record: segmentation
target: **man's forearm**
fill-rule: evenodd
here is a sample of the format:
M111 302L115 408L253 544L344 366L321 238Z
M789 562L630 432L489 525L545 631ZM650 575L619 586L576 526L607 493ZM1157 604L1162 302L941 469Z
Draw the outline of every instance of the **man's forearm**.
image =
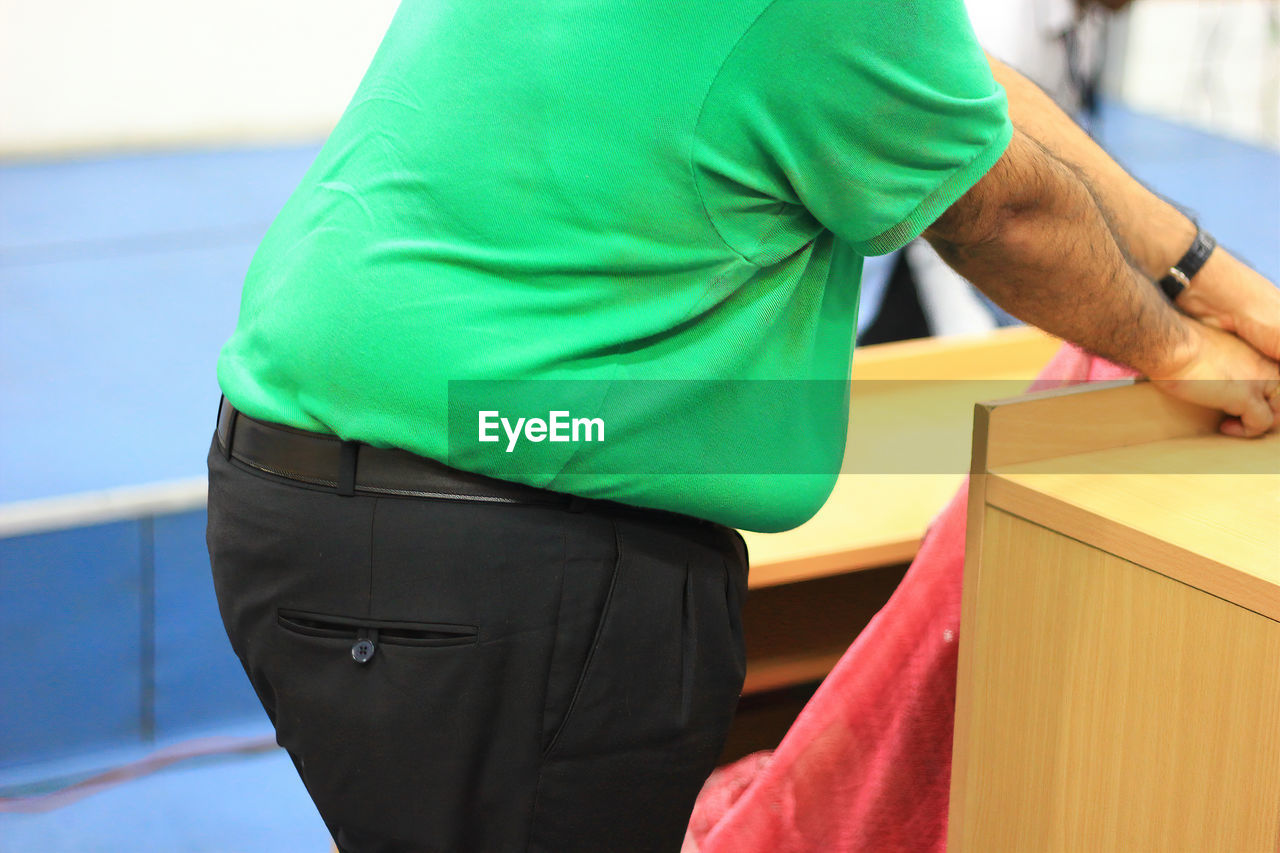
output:
M1016 126L1079 174L1096 198L1119 244L1139 269L1154 280L1160 278L1186 253L1195 235L1195 225L1177 209L1132 178L1030 81L992 57L988 57L994 74L1008 94L1011 118ZM1266 356L1280 361L1280 289L1220 247L1212 253L1195 279L1177 298L1177 308L1203 322L1237 334Z
M986 177L924 233L945 260L1012 314L1112 360L1156 377L1185 363L1195 345L1188 322L1172 308L1152 282L1128 262L1090 190L1076 173L1022 131L1016 130L1008 150Z
M1095 196L1118 242L1140 270L1153 279L1163 276L1190 246L1196 232L1195 225L1182 213L1131 177L1044 93L1033 83L998 60L988 55L993 74L1008 95L1010 116L1015 126L1042 145L1058 159L1081 173Z
M1014 136L996 165L924 232L926 237L949 264L1016 316L1114 361L1126 364L1151 377L1163 390L1183 400L1229 413L1219 428L1228 435L1256 436L1271 428L1280 409L1280 367L1261 353L1280 359L1280 291L1219 250L1178 298L1178 306L1206 324L1190 319L1172 307L1152 280L1180 258L1194 231L1185 217L1131 179L1024 79L996 69L1011 94Z

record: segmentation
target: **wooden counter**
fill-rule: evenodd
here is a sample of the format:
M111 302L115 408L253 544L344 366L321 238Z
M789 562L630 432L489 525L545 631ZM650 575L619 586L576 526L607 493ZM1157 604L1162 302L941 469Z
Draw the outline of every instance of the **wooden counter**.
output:
M1147 384L1078 392L1056 392L978 408L961 635L949 846L951 851L1275 851L1280 832L1280 433L1249 441L1218 435L1216 414L1172 401Z

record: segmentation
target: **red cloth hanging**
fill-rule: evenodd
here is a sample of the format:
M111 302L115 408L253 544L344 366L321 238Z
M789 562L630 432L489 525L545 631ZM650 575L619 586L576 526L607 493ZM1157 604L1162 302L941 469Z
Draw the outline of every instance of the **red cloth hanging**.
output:
M776 750L754 754L714 771L699 795L686 837L683 853L941 853L945 850L949 792L967 493L967 481L929 528L915 559L894 594L860 634L810 700ZM1134 376L1133 372L1064 344L1029 390Z

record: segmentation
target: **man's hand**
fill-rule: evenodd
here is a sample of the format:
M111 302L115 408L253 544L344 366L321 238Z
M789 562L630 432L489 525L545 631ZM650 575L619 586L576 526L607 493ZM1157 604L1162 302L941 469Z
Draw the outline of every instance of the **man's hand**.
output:
M1274 427L1280 414L1280 367L1233 334L1195 322L1189 322L1191 334L1188 345L1167 364L1152 371L1151 380L1160 389L1171 395L1195 404L1220 410L1232 415L1222 422L1220 429L1224 434L1241 437L1259 436Z
M1154 283L1189 247L1197 228L1184 214L1134 180L1032 83L996 59L990 58L993 74L1006 91L1013 125L1088 188L1095 210L1084 210L1078 223L1060 213L1057 226L1046 226L1081 255L1095 255L1070 261L1060 255L1058 263L1075 263L1077 301L1070 303L1066 292L1047 298L1035 294L1048 275L988 294L1012 313L1101 355L1139 369L1170 394L1236 415L1223 422L1222 430L1231 435L1255 435L1271 427L1280 408L1280 393L1276 393L1276 360L1280 360L1280 289L1218 247L1178 299L1177 306L1184 314L1174 328L1168 315L1175 313L1150 298L1159 292ZM1117 272L1116 251L1131 268L1126 275ZM1109 234L1100 238L1094 224L1099 213ZM1082 328L1078 315L1091 314L1094 328ZM1017 209L1035 212L1024 192ZM974 194L979 207L988 206L998 195L985 200ZM1005 279L1019 277L1006 263ZM950 210L938 224L945 227Z
M1205 265L1192 280L1192 284L1179 295L1177 302L1179 308L1204 323L1236 334L1270 359L1280 362L1280 289L1219 247L1210 256Z

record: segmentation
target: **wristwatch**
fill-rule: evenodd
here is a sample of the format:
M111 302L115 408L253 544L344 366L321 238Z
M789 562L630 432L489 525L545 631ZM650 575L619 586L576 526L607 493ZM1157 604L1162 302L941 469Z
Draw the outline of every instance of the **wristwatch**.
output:
M1157 283L1171 302L1174 302L1184 289L1189 285L1192 278L1203 266L1217 245L1216 240L1209 234L1197 226L1197 233L1189 249L1179 261Z

